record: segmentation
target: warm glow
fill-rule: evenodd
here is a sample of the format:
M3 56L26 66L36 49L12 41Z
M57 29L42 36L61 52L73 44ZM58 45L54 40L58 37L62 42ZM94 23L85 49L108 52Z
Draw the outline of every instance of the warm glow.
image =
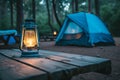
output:
M54 30L53 35L57 35L57 32L55 31Z
M33 46L37 45L37 43L36 34L34 30L26 30L24 36L24 45L27 47L35 47Z

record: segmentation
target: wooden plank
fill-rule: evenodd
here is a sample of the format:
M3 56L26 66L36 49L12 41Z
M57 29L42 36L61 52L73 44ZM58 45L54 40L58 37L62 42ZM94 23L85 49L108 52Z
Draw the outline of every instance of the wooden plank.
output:
M40 55L41 53L45 55L54 55L63 57L72 58L78 60L82 60L95 63L98 62L108 61L109 59L97 57L89 56L84 56L86 55L82 56L84 55L71 54L66 53L62 52L49 51L45 50L39 50Z
M18 79L22 80L20 79L25 80L49 80L47 78L47 74L45 72L38 70L26 65L13 60L9 59L4 56L3 57L0 53L0 80L20 80Z
M33 65L36 67L46 71L49 73L49 76L51 80L68 80L69 79L74 75L78 74L78 70L77 72L78 68L78 67L66 64L59 62L53 61L48 59L42 58L33 58L25 59L17 58L17 60L19 60L28 64Z
M68 80L73 76L79 74L79 73L78 69L80 69L76 66L71 65L60 62L55 61L44 58L22 58L18 57L20 55L20 51L16 52L18 51L12 50L14 51L10 50L1 50L1 53L5 54L5 55L10 57L15 56L17 56L17 58L16 57L12 57L15 59L30 65L32 65L32 66L37 68L38 69L44 70L44 71L48 72L49 76L49 79L52 80Z
M63 57L70 58L77 60L80 60L88 62L97 63L98 62L99 63L105 61L111 61L109 59L97 57L90 56L80 55L74 54L70 54L62 52L58 52L45 50L39 50L39 54L46 56L44 55L49 56L53 55L52 56L54 55L55 56L59 56ZM14 49L12 50L17 52L15 53L17 54L11 53L11 56L18 56L22 55L18 53L22 52L18 49ZM6 51L7 53L7 50Z
M15 50L9 49L11 50L5 49L1 49L0 52L1 53L9 57L20 57L21 55L21 51L18 49L13 49Z
M93 62L91 62L82 60L78 60L70 58L68 58L57 56L52 56L48 57L48 58L53 60L62 62L66 63L80 67L79 70L80 73L83 74L81 73L92 72L97 72L105 74L110 74L111 72L111 61L95 62L97 63Z
M87 66L87 64L83 66L89 67L88 68L88 69L84 67L86 70L81 70L84 71L89 71L89 70L97 72L104 74L110 74L111 72L111 60L104 58L96 57L86 56L74 54L70 54L61 52L50 51L44 50L39 50L39 53L42 54L47 55L48 56L49 54L49 58L56 60L62 61L66 61L66 63L70 63L71 65L71 63L75 65L77 65L81 67L82 64L80 62L82 61L84 63L89 62L87 63L91 65L89 65L90 67ZM57 58L54 57L59 56L60 58L57 57ZM61 59L63 58L68 58L66 59ZM72 61L73 62L70 61L71 59ZM76 62L77 61L79 62Z

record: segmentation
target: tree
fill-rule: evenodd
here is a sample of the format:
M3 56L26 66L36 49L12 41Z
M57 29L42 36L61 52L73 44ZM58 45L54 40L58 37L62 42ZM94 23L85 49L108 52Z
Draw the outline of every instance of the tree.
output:
M78 0L75 0L75 11L78 12Z
M32 12L34 21L36 21L36 9L35 0L32 0Z
M11 28L13 28L13 0L10 0L10 11L11 21L10 19L11 23Z
M53 7L53 11L55 16L55 18L57 22L61 29L61 25L62 26L60 21L57 15L56 10L56 0L52 0Z
M50 26L52 33L54 31L52 25L50 21L51 21L50 16L49 3L48 1L50 0L46 0L46 4L48 15L48 25Z
M76 12L75 11L75 0L73 0L71 1L72 9L72 13Z
M88 12L91 12L91 0L88 0Z
M71 1L72 9L72 13L77 12L78 12L78 0L73 0Z
M17 0L17 30L19 33L21 29L21 25L23 24L23 0Z
M8 0L0 0L0 28L3 29L7 29L8 25L8 10L7 6L8 4Z
M99 11L100 13L99 4L99 0L94 0L95 4L95 12L97 16L100 16Z

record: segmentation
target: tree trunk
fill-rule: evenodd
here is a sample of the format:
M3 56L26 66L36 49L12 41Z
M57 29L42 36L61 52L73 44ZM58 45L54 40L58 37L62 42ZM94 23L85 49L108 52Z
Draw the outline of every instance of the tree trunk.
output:
M72 13L76 12L75 11L75 0L72 0L71 4L72 6Z
M55 16L54 11L52 6L51 13L51 15L50 13L52 21L50 22L55 22L52 24L56 24L56 22L57 24L54 14Z
M17 31L20 32L21 32L22 25L23 21L23 0L17 0Z
M88 12L91 12L91 0L88 0Z
M6 15L7 11L7 2L4 0L0 0L0 17L1 21L4 17L5 19L5 17L7 14ZM2 19L1 20L1 18L2 18Z
M95 11L97 16L100 16L99 11L99 0L94 0L95 2Z
M10 0L10 11L11 21L10 19L11 23L11 28L13 29L14 28L13 25L13 0Z
M53 11L55 16L55 18L57 22L61 29L62 24L61 26L61 24L60 20L58 18L56 11L56 3L55 5L56 0L52 0L53 7Z
M36 9L35 11L36 5L35 4L35 0L32 0L32 12L34 21L36 21Z
M78 0L75 0L75 12L78 12Z
M48 1L50 0L46 0L46 4L48 15L48 25L50 26L52 33L54 31L52 26L50 22L51 21L50 16L49 3Z
M72 6L72 13L78 12L78 0L72 0L71 4Z
M7 1L4 0L0 0L0 23L1 29L5 29L7 26L6 22L7 16Z

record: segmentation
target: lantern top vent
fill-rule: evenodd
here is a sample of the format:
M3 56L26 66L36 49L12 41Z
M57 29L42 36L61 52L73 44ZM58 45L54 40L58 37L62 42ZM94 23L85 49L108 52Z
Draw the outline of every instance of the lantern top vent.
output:
M26 19L24 25L23 26L28 28L32 28L36 27L35 20L31 19Z

